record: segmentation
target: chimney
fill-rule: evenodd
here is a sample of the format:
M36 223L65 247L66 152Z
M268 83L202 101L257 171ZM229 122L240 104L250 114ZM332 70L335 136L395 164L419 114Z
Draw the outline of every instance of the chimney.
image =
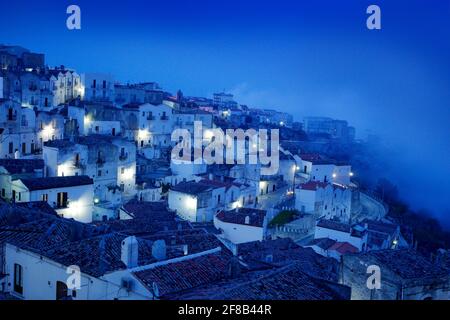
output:
M155 259L159 261L167 259L166 258L166 244L164 240L158 240L154 242L152 246L152 255Z
M245 222L244 223L248 225L249 223L250 225L250 217L248 216L245 217Z
M183 252L185 256L188 255L189 251L188 250L188 245L186 244L184 245L183 246Z
M126 268L133 268L137 266L138 264L138 242L135 236L129 236L122 241L121 250L121 259L123 263L128 267Z
M214 178L214 176L211 172L209 175L209 180L213 180Z

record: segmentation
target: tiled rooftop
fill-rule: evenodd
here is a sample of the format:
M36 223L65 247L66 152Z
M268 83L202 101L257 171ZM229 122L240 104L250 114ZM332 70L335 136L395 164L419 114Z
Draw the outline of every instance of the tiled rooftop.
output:
M449 277L449 270L437 264L433 263L416 251L408 249L394 250L387 249L387 250L370 251L365 253L357 254L358 259L362 261L372 261L374 258L381 268L388 268L404 280L410 280L422 278L429 278L445 276Z
M79 186L88 185L92 185L93 181L90 177L86 176L67 176L63 177L48 177L42 178L24 179L20 179L25 186L31 191L38 190L42 190L60 188Z
M45 165L44 160L40 159L0 159L0 166L4 167L10 174L33 173L37 170L43 170Z
M223 222L234 224L246 225L256 227L263 227L266 215L266 211L257 209L245 208L239 208L229 211L222 211L217 214L216 218ZM248 223L245 222L248 216Z
M142 271L134 272L134 275L144 284L149 288L153 288L153 283L157 284L159 291L159 296L162 297L166 295L190 289L223 279L226 275L226 272L229 260L229 256L220 252L204 255L175 263L171 263Z

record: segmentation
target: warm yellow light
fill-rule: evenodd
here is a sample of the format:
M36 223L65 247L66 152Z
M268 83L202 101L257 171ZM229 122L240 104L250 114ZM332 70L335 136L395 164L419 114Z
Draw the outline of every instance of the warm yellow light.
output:
M187 197L185 200L185 206L189 209L196 209L197 205L197 199L194 197Z
M208 140L211 140L213 136L213 132L210 130L206 130L204 133L204 138Z
M84 123L85 125L89 125L90 124L92 120L90 116L86 115L84 118Z
M54 130L52 126L50 125L45 126L42 130L43 134L47 136L51 135L52 133L53 135Z
M132 179L134 175L134 172L132 168L127 168L129 169L125 169L123 175L122 173L123 178L129 180L127 179Z
M138 134L139 139L144 139L148 137L150 133L149 132L148 130L144 129L139 129Z

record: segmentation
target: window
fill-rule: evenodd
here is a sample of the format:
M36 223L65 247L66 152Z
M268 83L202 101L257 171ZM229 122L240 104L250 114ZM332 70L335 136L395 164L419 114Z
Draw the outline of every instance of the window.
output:
M13 147L14 149L13 142L9 142L9 153L12 154L13 152Z
M4 188L3 187L1 193L2 197L5 197L5 192L6 192Z
M97 176L100 177L102 176L102 170L98 170L98 172Z
M68 196L67 192L59 192L57 195L57 207L60 208L66 208L68 203Z
M21 265L19 264L14 264L14 290L16 293L23 294L23 269Z
M48 200L48 194L42 194L41 196L41 200L47 202Z
M123 166L121 169L121 174L124 174L125 173L125 169Z

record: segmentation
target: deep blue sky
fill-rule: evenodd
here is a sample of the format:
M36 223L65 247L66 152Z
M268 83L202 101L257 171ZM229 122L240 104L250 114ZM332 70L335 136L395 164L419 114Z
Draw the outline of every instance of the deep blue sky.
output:
M181 88L186 95L210 95L215 91L224 89L235 93L239 102L257 106L276 108L291 112L299 120L305 115L325 115L346 119L358 128L358 136L363 137L369 130L383 136L397 152L391 154L394 170L388 173L400 184L402 193L417 207L429 207L442 218L450 209L450 0L423 1L411 0L367 1L363 0L305 1L194 0L100 1L1 1L0 43L17 44L45 54L50 65L63 64L81 71L111 72L120 81L157 81L167 90L174 91ZM369 4L378 4L382 11L382 31L370 31L365 28L366 9ZM82 31L69 31L65 26L68 4L79 4L82 12Z

